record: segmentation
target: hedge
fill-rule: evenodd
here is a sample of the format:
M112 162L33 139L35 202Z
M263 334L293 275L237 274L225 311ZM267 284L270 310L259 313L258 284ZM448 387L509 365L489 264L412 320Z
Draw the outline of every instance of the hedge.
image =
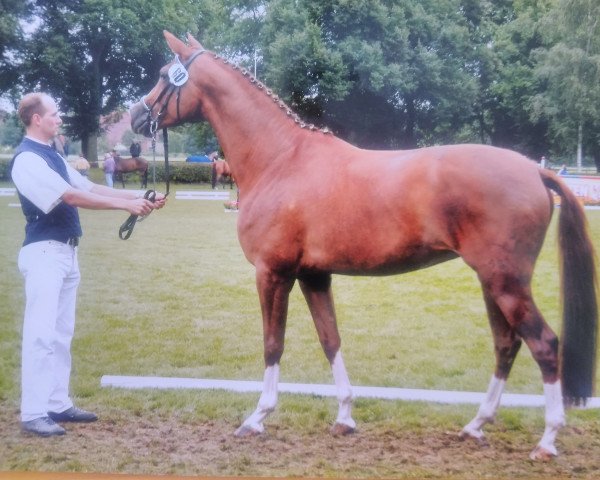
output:
M9 181L10 179L9 165L12 159L6 159L2 158L1 160L0 158L0 180L4 180Z
M212 168L212 164L173 162L169 164L170 178L170 182L187 184L196 183L211 183ZM0 180L9 182L10 178L8 167L11 159L0 159ZM155 169L156 181L163 182L166 180L164 162L156 162ZM150 161L148 173L148 178L150 182L153 177L153 171L154 165Z
M170 181L174 183L182 183L186 184L211 182L212 168L211 164L190 163L178 162L169 164L169 171ZM156 162L155 171L156 181L161 182L166 181L165 168L164 162ZM148 176L149 182L152 178L154 165L150 162L148 172Z

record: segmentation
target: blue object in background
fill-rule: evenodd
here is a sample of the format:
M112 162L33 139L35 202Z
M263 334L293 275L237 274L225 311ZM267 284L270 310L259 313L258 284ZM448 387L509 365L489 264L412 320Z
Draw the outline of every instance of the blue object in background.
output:
M191 155L186 158L186 162L206 163L211 163L211 161L207 156L203 155Z

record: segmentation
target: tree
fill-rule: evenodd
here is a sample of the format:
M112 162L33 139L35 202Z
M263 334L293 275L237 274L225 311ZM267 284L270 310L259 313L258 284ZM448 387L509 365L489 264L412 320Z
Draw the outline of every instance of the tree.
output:
M23 33L20 21L27 19L30 13L30 3L22 0L3 0L1 4L3 9L0 13L0 91L10 93L14 93L14 85L17 85L18 73L13 58L23 41Z
M170 56L161 33L166 28L181 36L188 30L198 35L206 47L252 70L307 121L332 128L337 134L360 146L376 148L402 148L461 141L476 141L512 148L531 155L564 152L564 144L572 149L579 130L582 135L581 146L600 157L598 59L598 5L591 0L324 0L132 0L126 3L119 0L6 0L10 13L0 19L0 59L0 83L20 70L20 93L33 88L47 90L59 100L69 135L81 139L87 158L95 158L96 135L102 130L98 119L146 93L156 81L157 73ZM193 125L184 131L184 141L190 150L200 150L215 139L210 127ZM33 21L22 33L20 24L31 12Z
M262 31L268 0L200 0L200 9L202 13L198 29L202 33L205 44L217 50L220 55L239 62L253 72L260 58Z
M471 102L476 86L465 66L465 55L470 47L467 27L458 2L454 0L397 1L365 0L352 2L345 0L300 0L292 4L283 0L269 2L264 33L266 80L278 91L308 120L329 125L340 135L361 146L380 147L415 146L433 141L430 134L435 127L438 136L452 137L451 131L471 114Z
M268 0L197 0L198 8L201 13L198 17L197 31L202 35L199 39L206 48L216 51L220 55L245 67L256 76L261 76L260 65L262 60L261 45L262 30L266 7ZM206 153L220 149L214 132L208 123L189 125L181 129L184 135L183 150L189 153Z
M489 9L482 21L486 34L480 41L474 43L486 60L480 76L480 107L481 129L489 138L490 143L499 146L514 149L537 158L548 153L547 122L542 118L531 119L531 98L541 92L540 86L535 77L535 61L531 53L543 44L542 26L540 20L548 12L552 0L526 0L512 1L496 0L485 7Z
M16 112L9 114L4 114L4 112L0 112L0 117L5 117L0 119L0 146L7 146L13 148L20 144L24 131L22 125L18 119Z
M545 19L546 44L536 52L537 65L536 74L543 87L544 92L537 95L532 103L534 118L545 118L549 122L556 150L564 151L565 147L577 151L577 167L582 167L583 146L587 145L594 155L598 155L600 137L596 133L600 127L600 4L595 0L557 0L557 4L549 13Z
M107 114L150 89L156 80L156 72L167 60L162 32L165 28L179 34L195 29L195 3L184 0L141 0L129 2L114 0L56 0L52 2L37 0L32 2L38 25L27 38L20 52L22 82L27 89L39 88L55 95L64 114L66 134L82 140L82 149L89 160L97 158L96 138L101 129L99 116Z

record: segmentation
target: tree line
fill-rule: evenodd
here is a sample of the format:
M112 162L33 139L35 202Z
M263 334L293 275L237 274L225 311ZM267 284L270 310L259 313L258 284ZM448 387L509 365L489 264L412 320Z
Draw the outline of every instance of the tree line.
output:
M559 163L600 163L600 3L595 0L134 0L125 2L118 0L4 0L3 20L0 24L0 87L4 97L16 101L25 90L44 89L58 98L65 117L67 135L80 139L89 159L96 155L96 139L101 130L100 118L142 96L156 81L159 68L171 58L161 34L164 28L181 37L190 31L209 49L243 65L280 95L306 121L331 128L337 135L363 148L409 148L437 144L475 142L511 148L537 159L543 154ZM200 140L212 135L207 127L191 128Z

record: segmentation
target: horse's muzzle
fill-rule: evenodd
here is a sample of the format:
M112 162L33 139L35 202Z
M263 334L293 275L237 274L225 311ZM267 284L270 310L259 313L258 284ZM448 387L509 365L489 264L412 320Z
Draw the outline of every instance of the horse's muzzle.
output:
M129 111L131 119L131 127L134 133L143 135L147 137L151 137L150 126L148 119L148 112L144 104L140 101L135 104L131 107Z

